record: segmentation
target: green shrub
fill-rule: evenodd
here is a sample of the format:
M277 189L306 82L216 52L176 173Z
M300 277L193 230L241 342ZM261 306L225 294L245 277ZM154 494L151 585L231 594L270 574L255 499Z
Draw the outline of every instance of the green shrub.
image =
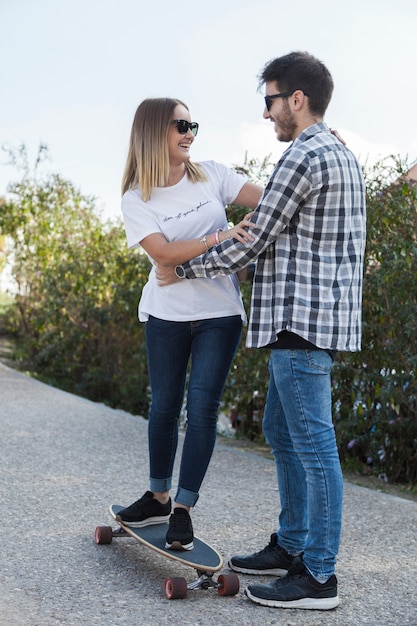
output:
M18 296L2 318L0 327L19 336L20 358L27 360L35 373L45 381L94 400L147 416L149 397L144 328L137 320L137 305L149 271L149 261L145 255L128 250L123 227L119 222L103 224L95 212L94 199L83 197L72 184L55 174L40 181L26 171L21 181L10 186L8 200L0 199L0 234L13 242L13 272L18 288ZM363 297L363 339L361 352L338 354L333 373L333 395L335 428L342 463L350 469L374 473L387 480L417 484L417 344L416 336L417 262L417 194L416 187L404 178L405 164L392 158L381 162L366 173L367 193L367 240ZM223 399L223 409L239 417L239 431L251 439L262 438L261 421L269 377L267 366L269 355L267 350L245 348L245 330L227 382ZM241 168L252 180L265 183L273 166L268 159L246 161ZM227 209L230 221L237 223L246 212L244 207L232 206ZM244 303L249 314L251 283L241 285Z
M367 190L367 240L363 297L363 332L362 351L358 353L341 353L337 357L333 373L333 398L335 427L342 464L351 469L354 467L365 473L374 473L385 480L417 484L417 478L417 327L416 315L417 283L417 201L416 185L405 179L406 164L392 157L378 163L365 173ZM225 390L224 403L233 408L234 420L239 416L239 428L244 435L254 438L259 436L259 424L269 379L267 367L269 352L245 348L245 331ZM270 170L270 162L266 160L262 163L251 161L242 168L253 179L264 180ZM230 207L230 219L236 223L246 211L241 207ZM243 284L242 291L246 309L249 313L251 289L249 284Z
M24 352L21 356L42 380L95 400L136 413L146 412L148 404L148 383L143 328L136 319L137 303L148 272L149 262L145 256L128 252L124 231L120 224L103 224L95 213L93 200L82 196L69 182L55 174L41 181L25 176L22 181L10 186L10 199L0 206L0 231L13 240L13 275L18 287L15 309L20 339Z
M416 401L417 347L416 331L417 279L417 188L403 176L407 169L399 160L388 159L377 164L367 175L367 241L363 298L363 340L361 353L341 355L334 372L334 397L337 438L342 462L354 458L385 480L413 483L417 483L417 405Z

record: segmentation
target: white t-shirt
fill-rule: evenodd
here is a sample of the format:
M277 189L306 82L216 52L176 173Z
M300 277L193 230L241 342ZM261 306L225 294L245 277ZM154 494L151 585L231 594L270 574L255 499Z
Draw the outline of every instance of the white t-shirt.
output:
M245 177L214 161L199 163L209 180L202 182L192 183L186 174L177 185L153 189L151 197L147 202L143 201L139 189L129 190L122 196L122 211L126 235L129 248L136 248L146 236L155 233L162 233L168 241L183 240L197 238L214 232L219 228L227 230L225 206L235 200L241 189L247 181ZM246 316L240 294L238 280L235 275L221 276L211 279L200 278L188 280L184 279L168 286L160 287L157 283L153 267L143 290L139 305L139 321L146 321L150 315L162 319L172 321L190 321L240 315L246 324Z

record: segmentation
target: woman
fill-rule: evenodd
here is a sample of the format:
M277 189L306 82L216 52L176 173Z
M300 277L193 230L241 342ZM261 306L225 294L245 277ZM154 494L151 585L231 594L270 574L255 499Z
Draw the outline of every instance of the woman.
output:
M125 525L136 527L169 521L166 542L168 548L189 550L193 548L193 529L189 511L195 504L215 446L218 408L226 379L240 339L242 325L246 320L236 276L221 277L211 280L181 280L167 287L159 287L153 266L139 303L139 320L146 323L146 342L152 398L150 408L148 430L150 469L150 488L142 497L118 514ZM168 97L144 100L137 109L132 126L129 150L122 186L122 209L127 240L130 248L141 246L154 264L176 265L201 254L229 237L244 243L253 240L244 228L250 225L248 216L233 228L227 229L225 205L235 203L255 209L264 190L231 170L213 161L198 164L190 162L190 149L198 130L198 124L191 121L189 110L183 102ZM178 442L178 422L183 402L189 361L190 365L187 398L187 425L180 467L179 482L172 513L170 494L174 461Z

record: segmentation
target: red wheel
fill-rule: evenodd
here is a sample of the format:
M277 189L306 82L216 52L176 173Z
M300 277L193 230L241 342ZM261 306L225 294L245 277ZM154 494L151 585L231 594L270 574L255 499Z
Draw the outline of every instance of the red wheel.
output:
M172 578L167 578L164 582L164 593L166 598L170 600L173 599L181 599L186 597L188 589L186 579L181 577L176 577Z
M111 544L113 536L113 531L112 527L106 526L100 526L95 529L94 539L97 544Z
M220 574L217 581L218 585L218 594L225 596L230 596L237 595L239 591L240 587L240 583L239 578L236 574L233 573L229 574Z

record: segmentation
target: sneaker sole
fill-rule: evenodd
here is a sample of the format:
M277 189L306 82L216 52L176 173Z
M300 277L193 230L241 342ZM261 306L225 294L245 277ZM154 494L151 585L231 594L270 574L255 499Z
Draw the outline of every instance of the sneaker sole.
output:
M238 566L229 561L228 564L229 568L237 572L246 574L257 575L271 575L279 577L283 577L287 575L288 570L276 568L276 569L262 569L257 570Z
M171 515L152 517L150 517L142 521L129 522L124 520L118 515L115 516L116 521L126 526L133 528L142 528L147 526L161 524L168 523Z
M244 593L249 599L258 604L265 606L276 608L288 608L314 610L331 610L335 608L339 605L340 601L338 596L327 598L302 598L297 600L287 601L267 599L262 598L252 595L249 589L245 589Z
M193 549L194 547L193 542L191 542L187 544L182 544L178 541L174 541L171 543L166 542L165 547L167 549L175 551L189 551Z

